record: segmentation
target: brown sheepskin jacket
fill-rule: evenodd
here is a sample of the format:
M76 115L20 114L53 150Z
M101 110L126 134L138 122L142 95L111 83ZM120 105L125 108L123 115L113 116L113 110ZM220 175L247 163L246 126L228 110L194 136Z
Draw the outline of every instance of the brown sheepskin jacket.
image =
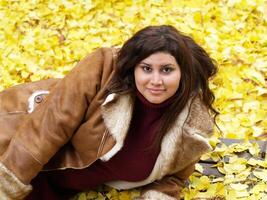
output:
M112 158L122 147L131 121L134 99L129 95L110 94L105 99L105 89L107 84L114 72L116 54L113 48L100 48L78 63L76 67L63 79L50 79L19 85L5 90L0 93L0 199L23 199L31 190L30 181L42 170L63 170L67 168L79 169L88 167L98 159L106 161ZM206 138L212 133L213 121L209 114L208 110L201 101L199 97L194 97L187 104L169 131L162 139L161 150L151 174L146 179L139 182L113 181L105 184L120 189L128 189L142 186L142 196L138 199L169 200L179 199L179 194L184 182L194 170L194 165L203 153L211 148Z

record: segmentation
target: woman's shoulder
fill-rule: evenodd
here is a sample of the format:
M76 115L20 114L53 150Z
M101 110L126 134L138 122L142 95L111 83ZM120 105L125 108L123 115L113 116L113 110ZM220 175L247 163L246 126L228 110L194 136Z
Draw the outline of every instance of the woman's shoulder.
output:
M209 111L209 110L202 100L200 95L193 96L189 103L189 110L187 119L185 124L187 128L193 129L205 137L209 137L212 134L214 125L214 121Z
M111 57L116 58L120 49L121 48L114 46L110 46L112 47L100 47L92 51L92 53L100 53L104 56L113 56Z

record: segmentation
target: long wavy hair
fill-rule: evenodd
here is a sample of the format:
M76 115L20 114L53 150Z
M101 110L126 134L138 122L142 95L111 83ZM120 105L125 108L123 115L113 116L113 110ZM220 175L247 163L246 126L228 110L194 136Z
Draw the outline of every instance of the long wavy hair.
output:
M217 68L213 61L202 47L197 44L191 37L187 36L176 29L172 26L168 25L162 25L160 26L149 26L137 32L128 40L124 44L118 53L115 73L108 86L108 93L117 93L122 94L129 93L134 96L136 89L134 77L134 69L137 64L152 54L158 52L166 52L172 55L176 60L180 67L181 73L181 77L179 87L175 95L176 97L173 103L162 116L162 122L159 131L161 133L158 139L158 143L167 131L168 131L191 97L198 94L202 99L204 103L214 115L214 120L218 113L212 106L215 97L209 87L208 82L211 77L216 74Z

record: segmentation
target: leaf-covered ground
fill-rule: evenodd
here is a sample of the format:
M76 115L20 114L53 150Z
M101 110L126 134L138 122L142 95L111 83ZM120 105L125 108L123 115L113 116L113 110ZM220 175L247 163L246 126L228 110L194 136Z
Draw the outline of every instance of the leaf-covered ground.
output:
M216 131L215 137L210 142L214 146L219 142L217 138L222 137L241 139L262 139L260 136L267 131L267 2L263 0L150 0L124 0L96 1L88 0L0 0L0 90L20 83L39 80L51 77L62 77L82 58L94 49L101 46L119 46L136 31L148 25L170 24L189 35L205 48L216 61L219 67L219 72L210 83L216 97L214 105L221 114L217 117L217 122L222 132ZM235 144L229 147L224 146L218 147L211 153L204 156L218 160L218 169L226 175L222 178L216 178L204 176L197 172L190 177L190 185L183 191L184 199L188 200L197 197L208 197L218 195L230 200L235 199L253 200L267 199L267 160L258 160L258 146L252 143L245 143L241 145ZM138 190L124 191L119 192L109 188L99 188L99 191L92 191L78 195L79 200L108 198L115 200L128 200L139 194ZM234 153L248 150L255 157L252 159L237 158ZM198 171L202 171L201 167L197 166ZM227 156L228 162L224 161Z

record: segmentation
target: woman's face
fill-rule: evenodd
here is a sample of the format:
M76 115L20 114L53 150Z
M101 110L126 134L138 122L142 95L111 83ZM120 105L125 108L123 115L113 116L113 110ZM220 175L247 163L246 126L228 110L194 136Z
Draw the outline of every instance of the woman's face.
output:
M150 103L159 104L163 102L171 97L175 94L178 89L180 81L181 75L180 67L177 63L175 58L171 54L164 52L156 52L143 60L138 64L135 67L134 73L135 83L138 90Z

